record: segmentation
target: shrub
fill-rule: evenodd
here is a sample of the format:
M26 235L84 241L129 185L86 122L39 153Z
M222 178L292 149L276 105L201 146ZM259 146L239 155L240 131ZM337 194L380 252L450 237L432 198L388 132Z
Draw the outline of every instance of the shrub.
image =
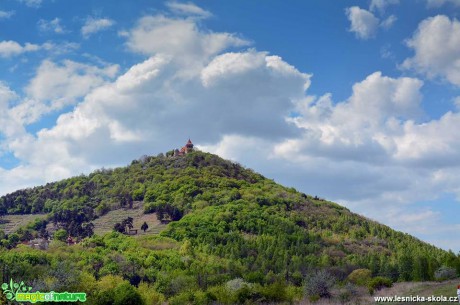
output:
M68 235L66 230L62 229L58 229L60 230L55 231L54 235L54 239L65 242L67 238Z
M227 285L221 285L217 286L209 287L207 291L208 299L212 300L216 300L218 304L235 304L236 300L233 293L225 286Z
M314 302L316 302L320 300L320 296L318 295L312 295L308 297L309 301Z
M245 287L250 287L250 284L244 281L243 279L239 278L234 278L236 279L229 280L225 285L228 290L229 288L229 291L234 292L241 289Z
M194 277L189 275L181 274L174 275L173 277L166 275L168 274L164 274L161 276L166 276L166 278L163 278L164 284L166 285L165 290L165 295L170 296L176 295L182 292L187 291L194 290L198 287L196 287L196 282Z
M213 299L212 298L211 299L209 294L202 291L197 290L195 291L186 291L179 294L175 295L168 300L168 304L173 305L191 304L198 305L203 305L212 304ZM160 303L163 304L167 304L165 303Z
M441 281L451 279L453 279L457 277L457 273L455 269L450 267L444 266L442 266L436 270L434 274L434 276L437 281Z
M341 302L344 303L351 301L358 293L357 287L353 284L352 283L348 283L341 289L340 289L338 297Z
M356 269L348 276L348 280L352 283L361 286L367 286L371 279L371 270L367 269Z
M144 198L144 190L143 188L139 188L135 190L134 190L132 195L133 199L134 200L138 201L142 201Z
M290 304L292 304L296 301L298 301L302 299L303 295L303 289L302 287L292 286L290 285L286 287L285 292L285 297L286 301Z
M277 282L263 286L257 285L254 290L256 291L250 295L254 298L252 299L257 299L257 297L262 297L265 301L272 302L279 302L286 301L288 298L286 289L287 287L283 281L277 281Z
M193 304L193 294L191 291L187 291L173 296L170 298L169 299L169 304L173 305L188 304Z
M249 272L244 275L245 280L252 283L260 283L260 284L264 283L266 276L265 274L260 271L251 271L253 272ZM266 274L269 275L270 273L270 272Z
M165 299L163 295L158 292L151 286L148 283L142 282L139 284L138 291L140 295L146 305L159 305L164 303Z
M330 290L333 286L336 280L327 272L323 270L319 270L307 277L305 284L305 293L311 298L317 296L321 298L326 297L330 297L331 295Z
M290 281L296 286L300 286L302 285L303 277L301 273L302 272L296 271L291 275Z
M391 279L385 277L379 276L376 277L370 280L368 287L373 290L379 290L385 287L390 287L392 286L392 282Z
M117 286L113 291L114 295L114 305L144 305L144 303L140 295L137 291L133 286L126 282L123 282Z
M160 199L160 200L155 201L151 201L144 205L144 213L146 214L158 212L161 210L165 210L167 203L166 201Z
M350 272L348 272L342 267L333 266L328 268L327 267L327 271L335 278L339 281L341 282L345 280Z

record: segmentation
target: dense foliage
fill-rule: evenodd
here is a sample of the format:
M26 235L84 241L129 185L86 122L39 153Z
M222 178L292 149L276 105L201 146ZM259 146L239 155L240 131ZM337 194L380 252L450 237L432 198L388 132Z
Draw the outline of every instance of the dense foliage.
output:
M55 224L60 230L47 251L32 250L22 245L14 249L0 251L0 270L4 281L12 278L27 281L37 290L51 290L86 291L90 295L88 304L127 304L127 294L138 304L158 304L167 299L172 304L198 303L207 304L214 302L229 304L249 302L290 301L306 292L327 298L331 283L345 283L355 269L369 269L369 278L377 278L373 288L377 289L394 281L411 281L434 280L436 271L442 268L460 273L460 260L458 256L422 242L415 238L355 214L337 204L303 194L294 189L281 186L249 169L207 153L195 152L182 157L143 157L124 168L98 170L87 176L83 175L38 187L17 191L0 198L0 211L4 214L49 213L48 220L32 224L18 233L0 236L2 246L12 248L29 233L28 237L46 235L44 227L47 221ZM146 213L156 213L161 221L170 222L160 236L132 237L115 232L104 236L93 236L91 221L113 209L132 206L134 201L143 201ZM68 246L58 241L67 235L86 237L79 245ZM116 230L122 232L133 223L119 223Z

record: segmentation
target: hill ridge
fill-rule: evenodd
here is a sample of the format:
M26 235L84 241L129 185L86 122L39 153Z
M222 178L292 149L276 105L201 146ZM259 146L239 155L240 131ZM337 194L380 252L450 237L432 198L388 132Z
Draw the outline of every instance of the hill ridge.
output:
M134 201L144 201L144 213L156 213L160 221L172 221L159 235L181 242L190 242L196 251L231 261L250 271L253 281L263 282L266 274L270 272L300 277L313 268L324 267L330 268L344 276L353 268L361 267L370 269L373 275L381 275L395 280L433 280L435 270L444 265L460 270L459 260L457 256L406 234L354 213L338 204L314 197L280 185L251 170L212 154L195 151L182 156L144 156L124 167L97 170L90 174L77 176L37 187L17 191L0 197L0 211L9 214L47 213L49 221L54 223L73 236L87 237L93 233L92 221L113 210L130 207ZM39 222L28 229L43 230ZM24 229L19 239L24 239Z

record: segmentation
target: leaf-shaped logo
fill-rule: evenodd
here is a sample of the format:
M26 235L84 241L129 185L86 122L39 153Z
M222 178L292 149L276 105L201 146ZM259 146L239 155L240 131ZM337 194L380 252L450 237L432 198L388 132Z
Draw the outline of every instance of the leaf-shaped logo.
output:
M21 292L28 292L33 288L29 286L26 286L24 282L22 281L19 283L14 282L11 278L9 284L5 283L2 284L1 287L8 300L15 300L16 296L16 293Z

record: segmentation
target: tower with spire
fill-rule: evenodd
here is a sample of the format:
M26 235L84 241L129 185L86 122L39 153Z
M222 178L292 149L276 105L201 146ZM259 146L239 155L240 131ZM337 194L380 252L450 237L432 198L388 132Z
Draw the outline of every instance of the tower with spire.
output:
M187 154L193 151L193 148L194 146L192 142L189 138L185 146L184 146L179 150L180 149L175 149L174 152L174 156L182 156Z

